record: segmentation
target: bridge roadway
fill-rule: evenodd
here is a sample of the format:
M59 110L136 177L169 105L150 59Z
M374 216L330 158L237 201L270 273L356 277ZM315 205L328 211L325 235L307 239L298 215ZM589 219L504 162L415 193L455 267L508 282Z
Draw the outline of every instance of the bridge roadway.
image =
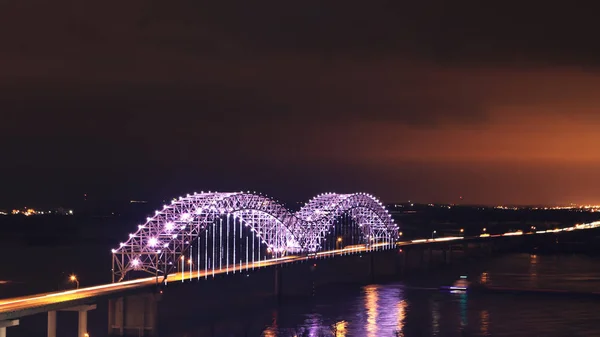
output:
M55 310L64 310L74 306L91 303L97 298L115 295L129 291L156 285L157 280L156 276L121 282L87 287L65 291L37 294L16 298L0 299L0 322ZM375 250L387 244L378 244L368 248L360 246L316 253L305 256L290 256L250 263L241 267L242 271L281 264L297 262L310 259L339 256ZM595 223L545 231L538 231L534 233L524 233L520 231L494 235L484 234L478 236L464 237L445 237L426 239L420 239L396 242L397 247L438 243L452 241L470 241L488 238L522 235L551 233L600 227L600 222ZM167 283L233 272L233 268L240 271L240 266L231 265L218 270L211 270L207 273L200 271L174 273L167 276Z
M156 285L157 280L155 276L115 283L93 286L65 291L45 293L15 298L0 299L0 321L8 320L40 313L68 308L77 305L90 303L95 298L108 296ZM291 263L311 259L330 257L365 252L381 248L386 244L377 244L368 249L364 247L352 247L330 251L320 252L306 256L299 256L295 255L245 264L240 267L242 271L271 266ZM212 269L207 272L202 271L186 271L167 275L167 283L214 276ZM417 245L445 241L449 241L447 237L437 239L431 239L397 242L397 246ZM239 271L240 265L230 265L214 271L214 275L232 273L234 268ZM455 240L463 239L463 237L448 238Z

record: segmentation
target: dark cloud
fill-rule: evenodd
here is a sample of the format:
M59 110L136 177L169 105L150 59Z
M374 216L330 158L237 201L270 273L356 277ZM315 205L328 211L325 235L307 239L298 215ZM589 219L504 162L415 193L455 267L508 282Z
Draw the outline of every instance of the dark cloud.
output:
M12 96L15 86L24 87L30 101L51 95L70 97L101 110L102 105L126 114L130 110L145 109L147 113L159 115L185 111L202 116L203 123L224 118L234 123L268 120L299 122L318 120L385 120L400 121L422 127L487 121L489 101L518 100L521 93L531 101L531 88L493 97L490 81L482 80L481 86L457 72L449 75L442 69L480 64L490 66L502 59L506 65L533 62L537 65L595 54L593 44L581 43L590 33L587 12L577 13L547 4L542 8L509 1L492 7L473 1L457 3L438 2L425 4L384 2L302 2L298 3L225 1L217 3L180 0L168 3L157 1L133 1L126 4L111 1L78 3L64 0L52 2L39 0L29 5L5 2L0 15L0 30L3 40L0 64L4 80L0 85ZM501 91L511 90L511 84L502 83ZM555 22L569 22L566 28ZM566 58L563 49L573 54ZM574 46L562 48L566 42Z
M124 3L116 1L91 1L84 3L65 0L52 1L34 0L24 4L14 1L3 2L0 6L0 33L5 42L0 48L9 53L30 53L29 57L43 59L45 55L33 54L42 51L49 54L76 53L95 48L104 55L132 57L131 50L138 48L153 48L156 52L175 49L179 52L203 56L214 55L225 56L237 53L262 53L266 50L290 51L318 55L326 60L348 57L379 57L386 54L448 63L468 61L470 65L479 60L485 62L517 63L533 59L537 62L591 61L597 58L599 48L589 41L594 39L595 15L584 6L568 6L546 3L542 5L512 1L490 4L472 0L458 2L438 1L424 3L414 2L371 1L367 4L359 1L306 1L291 3L270 0L253 3L237 0L215 2L178 0L168 2L135 0ZM151 54L138 54L139 59L156 57Z
M468 61L470 65L476 61L500 63L518 63L533 59L537 62L593 61L599 49L588 41L594 38L595 24L595 15L583 6L567 6L546 3L542 6L532 3L525 4L519 1L506 1L496 4L489 4L471 0L459 2L438 1L423 3L413 2L371 1L367 4L359 1L307 1L292 3L273 1L250 3L239 1L225 1L214 4L179 2L179 11L189 13L183 21L192 26L210 27L214 33L229 37L238 44L249 48L293 50L319 54L324 58L346 55L366 57L388 53L445 63ZM158 20L168 21L167 17L175 21L173 14L162 14L174 5L153 3L148 10Z
M450 187L437 189L445 180L444 170L468 178L468 166L450 167L450 161L489 161L497 157L504 163L531 158L554 158L546 143L565 157L570 153L554 138L565 137L569 147L586 149L569 158L597 161L585 145L597 140L562 128L546 128L543 133L533 133L546 117L573 128L597 122L597 55L593 12L581 7L528 4L511 0L495 4L480 2L304 1L298 2L229 0L213 2L188 0L162 1L105 1L31 0L0 3L0 141L2 182L8 191L20 191L23 201L32 190L43 189L45 199L57 192L66 198L88 188L107 194L147 194L153 186L158 196L194 187L261 189L274 192L299 188L308 191L345 186L369 190L370 185L391 199L398 183L409 192L442 199L454 193ZM482 180L491 187L490 176L507 181L515 177L483 166ZM123 186L122 192L110 190L109 185ZM396 171L406 177L396 181ZM463 130L480 130L475 135ZM436 184L427 182L432 174Z

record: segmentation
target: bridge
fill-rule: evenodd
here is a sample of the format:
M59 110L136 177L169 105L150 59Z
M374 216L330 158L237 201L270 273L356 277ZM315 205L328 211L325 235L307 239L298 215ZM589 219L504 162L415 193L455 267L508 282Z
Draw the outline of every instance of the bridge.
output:
M160 295L150 290L162 289L171 282L187 282L232 274L246 274L256 269L275 268L275 294L281 292L281 266L349 255L394 251L401 247L440 244L459 240L469 241L508 236L525 235L521 232L492 235L484 234L474 237L447 237L400 241L399 228L381 202L373 196L365 193L343 194L327 193L316 196L295 212L289 210L276 200L257 193L243 192L224 193L220 192L202 192L175 199L151 216L113 250L113 283L59 292L48 293L0 300L0 337L6 337L7 327L18 325L21 317L48 312L48 337L56 337L56 311L77 311L79 316L78 337L87 336L87 312L95 309L98 300L109 299L109 330L111 334L123 336L131 326L138 330L137 335L154 334L156 297ZM542 234L557 231L590 228L600 226L597 222L585 227L538 232Z
M216 270L235 273L247 269L267 260L278 259L291 254L306 254L335 249L335 246L364 244L368 246L391 249L398 236L398 228L380 200L366 193L347 194L325 193L312 199L294 214L274 199L258 194L246 192L231 193L209 192L189 195L172 201L170 205L165 205L130 235L129 239L113 251L113 281L121 282L131 273L142 272L164 277L171 270L204 272L204 278Z

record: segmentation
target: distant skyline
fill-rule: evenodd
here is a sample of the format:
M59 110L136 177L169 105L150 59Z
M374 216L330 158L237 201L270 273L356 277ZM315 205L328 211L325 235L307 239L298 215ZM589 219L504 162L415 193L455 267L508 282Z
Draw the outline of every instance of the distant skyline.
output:
M223 2L187 1L152 2L137 0L121 2L91 0L84 3L32 0L32 5L0 4L0 205L67 205L85 192L103 201L137 199L161 200L196 190L258 190L285 200L303 200L323 191L352 192L365 190L389 202L408 199L436 203L458 202L477 204L600 204L600 153L595 146L600 143L600 71L600 48L595 42L595 13L575 4L532 4L508 0L493 4L469 0L460 3L437 0L430 2L345 1L341 3L227 0Z

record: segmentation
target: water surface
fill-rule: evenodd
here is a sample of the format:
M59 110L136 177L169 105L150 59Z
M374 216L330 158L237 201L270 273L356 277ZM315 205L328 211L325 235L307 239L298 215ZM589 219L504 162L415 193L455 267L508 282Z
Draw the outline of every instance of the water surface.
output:
M400 282L355 287L347 286L318 292L316 297L302 301L296 301L249 312L241 317L238 313L207 321L189 316L175 322L163 322L164 336L365 336L369 337L404 336L600 336L600 327L597 323L597 310L600 302L592 298L575 298L534 295L519 296L502 294L459 294L443 293L436 290L436 286L447 284L462 274L467 274L470 278L500 286L588 291L600 291L600 259L581 256L546 256L523 254L516 254L495 259L486 264L454 268L427 278L416 277Z
M391 283L362 286L338 286L317 292L316 296L293 300L277 305L267 302L251 303L250 308L231 308L225 312L209 314L211 310L188 310L185 297L177 304L159 309L160 337L227 336L354 336L359 337L412 336L544 336L553 337L600 336L597 314L600 301L590 298L570 298L534 295L520 296L493 294L449 294L434 290L441 285L446 285L464 274L471 279L499 286L587 291L600 291L600 258L577 255L541 255L515 254L494 259L484 264L476 263L464 266L452 266L445 271L422 275L410 274L408 278ZM84 285L107 281L110 276L110 254L88 254L100 251L97 247L65 247L55 250L43 247L25 250L16 258L7 260L0 280L13 282L0 284L0 293L5 297L32 290L46 291L59 287L74 287L64 280L70 271L77 271ZM22 318L20 327L8 329L8 337L45 336L45 316L38 316ZM90 337L107 336L106 306L99 305L98 309L89 314ZM59 313L59 335L76 335L76 313ZM195 303L195 307L202 308L202 303ZM32 277L41 273L44 277ZM76 266L69 270L67 266Z

